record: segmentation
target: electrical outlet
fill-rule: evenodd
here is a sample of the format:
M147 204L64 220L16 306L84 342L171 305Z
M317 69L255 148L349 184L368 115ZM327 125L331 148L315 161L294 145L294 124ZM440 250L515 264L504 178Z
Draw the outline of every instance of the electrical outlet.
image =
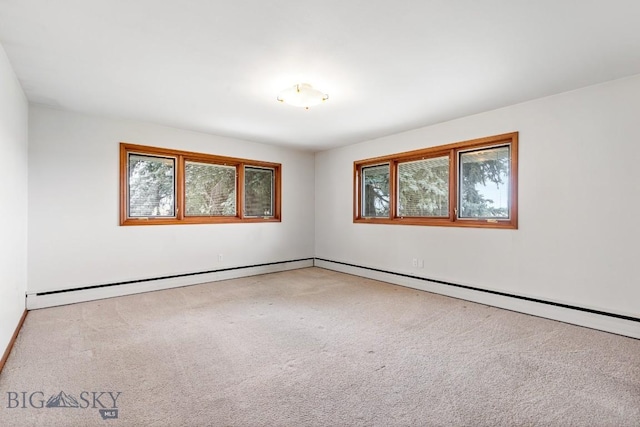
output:
M419 259L418 262L418 267L420 268L424 268L424 259Z
M418 266L418 260L417 258L413 258L412 262L412 266L415 268L419 267Z
M218 262L223 262L223 254L218 254Z

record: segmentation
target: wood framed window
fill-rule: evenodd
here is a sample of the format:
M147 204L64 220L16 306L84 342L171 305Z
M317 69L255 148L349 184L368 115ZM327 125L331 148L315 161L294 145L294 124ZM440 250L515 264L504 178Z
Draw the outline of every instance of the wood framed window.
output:
M359 223L504 228L517 229L517 180L518 132L505 134L369 159L354 162L354 222Z
M207 223L261 222L281 222L281 164L274 163L123 143L120 143L120 225L202 224Z

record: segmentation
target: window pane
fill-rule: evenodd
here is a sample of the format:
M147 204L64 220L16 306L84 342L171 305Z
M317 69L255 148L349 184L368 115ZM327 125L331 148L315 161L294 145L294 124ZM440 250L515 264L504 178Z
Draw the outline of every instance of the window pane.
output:
M362 217L389 217L389 164L366 167L362 167Z
M403 217L449 217L449 156L440 157L411 162L399 163L398 168L398 216Z
M185 161L185 216L236 216L236 168L232 166L227 166L195 162Z
M128 212L130 217L175 217L175 158L129 154L128 160L128 186L129 208Z
M250 217L257 217L274 216L273 201L273 191L274 177L275 173L273 169L252 167L245 167L245 190L244 188L245 198L244 215Z
M509 218L509 186L510 164L510 146L506 146L459 153L460 177L459 181L460 207L459 218Z

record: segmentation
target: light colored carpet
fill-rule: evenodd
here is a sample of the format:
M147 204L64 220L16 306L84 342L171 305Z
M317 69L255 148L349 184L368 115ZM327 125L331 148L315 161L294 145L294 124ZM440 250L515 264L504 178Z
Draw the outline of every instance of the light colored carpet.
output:
M640 341L317 268L285 272L40 310L30 313L0 379L0 426L207 426L510 426L515 425L640 426ZM96 408L29 408L28 397L34 391L43 391L34 397L35 405L63 392L85 406L82 396ZM101 419L100 403L111 408L111 398L104 394L94 406L91 395L95 391L122 392L117 399L118 419ZM9 402L10 392L27 392L26 408L8 408L23 398ZM74 403L64 395L62 402Z

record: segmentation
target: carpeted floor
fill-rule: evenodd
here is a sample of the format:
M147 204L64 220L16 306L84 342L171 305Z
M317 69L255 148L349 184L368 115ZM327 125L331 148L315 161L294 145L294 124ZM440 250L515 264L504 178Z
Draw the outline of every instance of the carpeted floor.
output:
M40 310L31 311L0 378L0 426L395 426L555 426L640 426L640 341L317 268L311 268Z

